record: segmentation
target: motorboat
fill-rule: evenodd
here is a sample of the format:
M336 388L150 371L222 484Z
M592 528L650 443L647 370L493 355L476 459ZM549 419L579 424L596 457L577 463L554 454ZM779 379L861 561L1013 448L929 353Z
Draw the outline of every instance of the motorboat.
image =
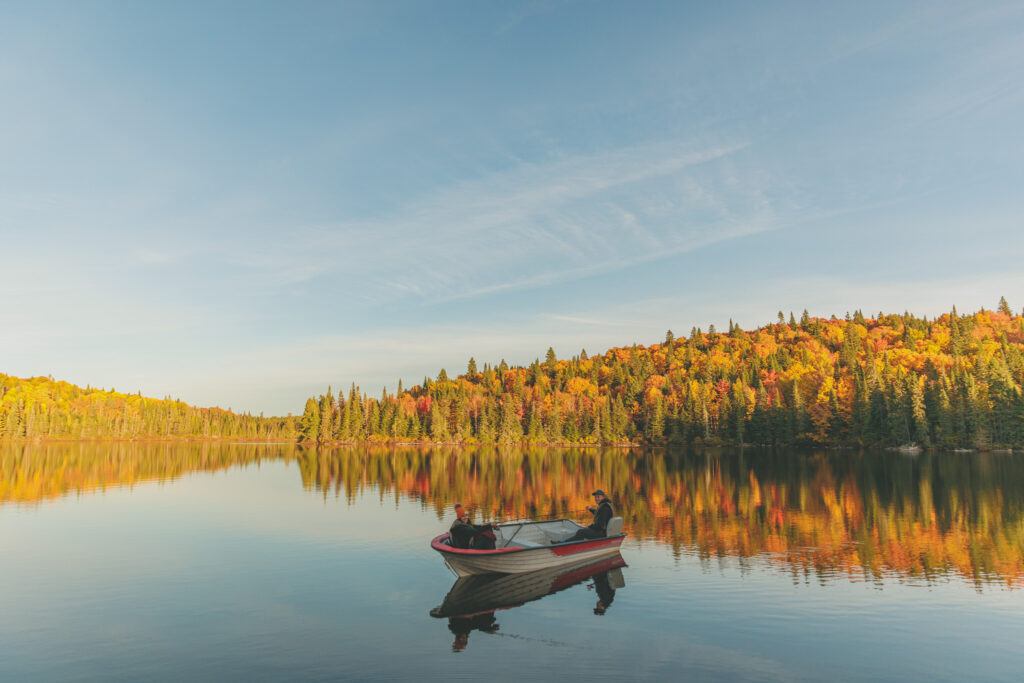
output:
M590 561L618 553L626 534L622 533L622 517L613 517L608 524L606 537L567 542L583 527L572 520L562 519L539 521L519 521L500 524L493 530L496 538L494 549L464 549L451 546L450 533L441 534L432 540L431 547L442 555L449 567L460 577L491 573L504 574L517 574L576 564L582 561Z
M516 607L570 587L595 576L606 574L611 591L624 586L621 569L626 566L625 560L617 553L595 560L580 560L569 565L516 574L482 574L458 578L440 605L429 612L432 616L440 618L470 617L498 610Z

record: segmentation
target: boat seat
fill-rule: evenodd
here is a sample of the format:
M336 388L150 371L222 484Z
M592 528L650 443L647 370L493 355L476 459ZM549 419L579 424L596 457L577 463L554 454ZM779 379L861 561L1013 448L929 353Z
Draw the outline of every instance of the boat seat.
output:
M606 530L606 536L610 537L617 536L622 533L623 523L623 517L614 517L609 520Z

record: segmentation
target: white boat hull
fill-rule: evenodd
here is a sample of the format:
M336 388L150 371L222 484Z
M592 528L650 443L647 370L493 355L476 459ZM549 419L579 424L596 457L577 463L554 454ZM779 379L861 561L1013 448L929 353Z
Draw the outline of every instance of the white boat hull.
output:
M580 526L567 520L555 520L548 522L539 522L507 525L497 528L498 548L491 550L464 549L451 547L448 534L443 534L432 540L432 547L444 557L448 565L461 577L490 573L513 574L530 572L574 564L618 553L625 534L601 538L553 544L547 539L553 535L564 537Z

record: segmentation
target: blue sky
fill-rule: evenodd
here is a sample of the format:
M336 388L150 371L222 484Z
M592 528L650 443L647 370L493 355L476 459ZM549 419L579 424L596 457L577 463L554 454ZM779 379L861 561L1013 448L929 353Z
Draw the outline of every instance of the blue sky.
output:
M47 374L73 382L269 414L300 413L306 396L355 383L372 393L446 370L463 372L467 359L527 363L553 346L560 356L662 339L666 329L769 323L779 310L822 315L906 310L928 315L993 306L1004 295L1016 310L1024 305L1024 12L1021 3L643 3L554 1L513 3L0 2L0 372L20 376Z

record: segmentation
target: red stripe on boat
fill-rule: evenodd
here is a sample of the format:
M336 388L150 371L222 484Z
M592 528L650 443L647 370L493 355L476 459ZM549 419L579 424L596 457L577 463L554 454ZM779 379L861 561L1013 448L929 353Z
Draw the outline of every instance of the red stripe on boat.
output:
M510 552L522 551L527 549L520 547L510 547L491 549L468 549L458 548L441 542L450 537L450 533L445 533L431 540L431 547L440 552L447 553L474 555L481 555Z
M586 542L575 542L550 546L550 548L557 556L564 556L608 546L616 546L620 545L622 541L622 537L616 537L597 539Z

